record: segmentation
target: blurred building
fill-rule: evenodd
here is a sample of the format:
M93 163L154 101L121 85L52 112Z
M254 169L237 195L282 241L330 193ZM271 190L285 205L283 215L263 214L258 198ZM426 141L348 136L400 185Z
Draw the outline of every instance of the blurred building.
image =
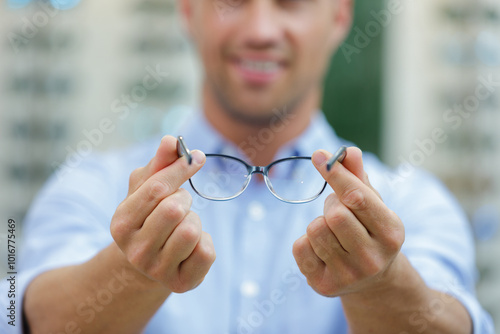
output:
M175 0L83 1L73 9L62 11L53 8L48 0L37 0L20 9L7 8L4 1L0 10L2 38L0 42L0 182L0 211L2 215L22 219L35 193L51 173L60 171L66 158L74 153L73 164L91 152L142 140L169 127L170 119L164 116L181 117L178 105L195 105L197 96L198 69L176 13ZM27 2L10 0L11 4ZM177 111L169 113L174 106Z
M500 215L500 134L498 130L500 123L500 2L496 0L408 0L399 14L395 15L386 32L386 48L385 67L386 71L384 135L384 156L393 166L401 164L397 171L398 177L403 178L415 168L426 168L441 178L454 193L467 211L477 238L478 250L478 261L481 277L478 293L483 305L495 316L496 324L500 327L500 235L499 231Z

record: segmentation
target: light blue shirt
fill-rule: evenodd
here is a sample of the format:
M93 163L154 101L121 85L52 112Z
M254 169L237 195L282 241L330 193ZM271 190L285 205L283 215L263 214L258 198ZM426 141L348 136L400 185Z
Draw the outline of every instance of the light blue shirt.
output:
M347 324L339 298L326 298L315 293L299 270L292 254L293 242L304 234L309 223L323 212L324 198L333 191L328 187L320 198L307 204L286 204L273 197L264 184L254 179L243 194L232 201L216 202L205 200L194 194L188 183L184 186L194 195L193 209L201 218L204 230L211 234L218 257L202 284L194 290L183 294L172 294L149 323L146 333L234 334L253 333L321 334L348 333ZM24 240L18 289L22 294L31 280L44 271L87 261L112 242L109 230L110 221L117 206L127 195L129 173L136 168L146 165L154 155L159 144L159 138L129 149L106 154L95 154L79 166L60 177L53 176L37 197L24 224ZM495 332L490 317L479 304L474 294L475 274L473 239L467 219L457 203L443 186L427 173L418 170L399 179L371 154L364 154L364 165L373 186L379 191L387 206L396 212L405 224L406 240L402 250L429 286L453 296L464 304L471 316L476 334L487 334ZM322 148L333 151L348 143L337 137L322 114L318 114L301 136L281 149L276 158L294 155L310 156L316 150ZM221 153L238 154L237 150L209 125L203 116L197 115L184 123L174 135L182 134L189 148L202 150L206 153ZM427 320L424 315L415 314L408 319L414 334L425 327ZM449 302L449 298L434 300L429 309L439 312ZM75 315L75 321L82 324L85 318Z

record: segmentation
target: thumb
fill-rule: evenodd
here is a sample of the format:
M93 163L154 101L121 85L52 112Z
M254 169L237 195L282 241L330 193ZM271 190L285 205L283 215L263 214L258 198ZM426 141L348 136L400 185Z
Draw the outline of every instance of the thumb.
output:
M357 178L367 185L371 187L366 173L363 166L362 152L359 148L355 147L350 147L346 149L346 154L344 159L340 161L341 165ZM327 169L327 163L333 158L333 154L324 150L319 150L313 153L312 159L313 163L321 174L324 176L325 180L329 181L332 171ZM338 162L336 162L332 167L333 170L334 166Z
M166 135L162 139L154 157L149 162L146 166L137 168L131 173L129 183L129 195L133 193L152 176L159 171L175 162L178 158L176 147L177 141L175 137Z
M362 156L362 152L359 148L355 147L349 147L346 151L346 155L343 161L341 162L342 166L358 179L360 180L375 192L379 198L382 198L380 194L371 184L369 180L368 175L364 169ZM324 177L331 186L333 182L332 179L332 174L335 173L333 170L327 171L326 166L326 160L332 158L332 154L323 150L317 150L313 155L312 160L316 167Z

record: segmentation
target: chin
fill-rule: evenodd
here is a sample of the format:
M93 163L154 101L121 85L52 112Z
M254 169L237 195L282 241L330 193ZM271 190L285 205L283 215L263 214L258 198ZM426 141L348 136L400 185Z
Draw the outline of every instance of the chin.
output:
M250 125L261 126L269 125L269 122L279 113L287 112L293 108L291 101L277 93L275 89L271 89L271 87L243 87L236 85L232 87L229 85L222 85L228 89L214 89L215 95L219 103L228 116L237 121Z
M273 109L276 110L275 108L272 108L260 111L255 109L251 110L245 110L234 108L224 108L227 114L233 119L239 122L254 126L267 126L271 120L275 117L275 110L273 113Z

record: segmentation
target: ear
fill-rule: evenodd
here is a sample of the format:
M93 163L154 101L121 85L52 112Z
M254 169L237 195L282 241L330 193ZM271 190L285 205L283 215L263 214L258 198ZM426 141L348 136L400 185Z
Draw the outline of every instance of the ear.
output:
M336 50L345 39L350 31L353 19L353 15L354 0L336 0L337 4L335 6L333 15L331 40L330 41L332 50Z
M183 23L188 33L191 38L193 37L193 26L192 28L193 20L193 10L191 0L177 0L178 9Z

